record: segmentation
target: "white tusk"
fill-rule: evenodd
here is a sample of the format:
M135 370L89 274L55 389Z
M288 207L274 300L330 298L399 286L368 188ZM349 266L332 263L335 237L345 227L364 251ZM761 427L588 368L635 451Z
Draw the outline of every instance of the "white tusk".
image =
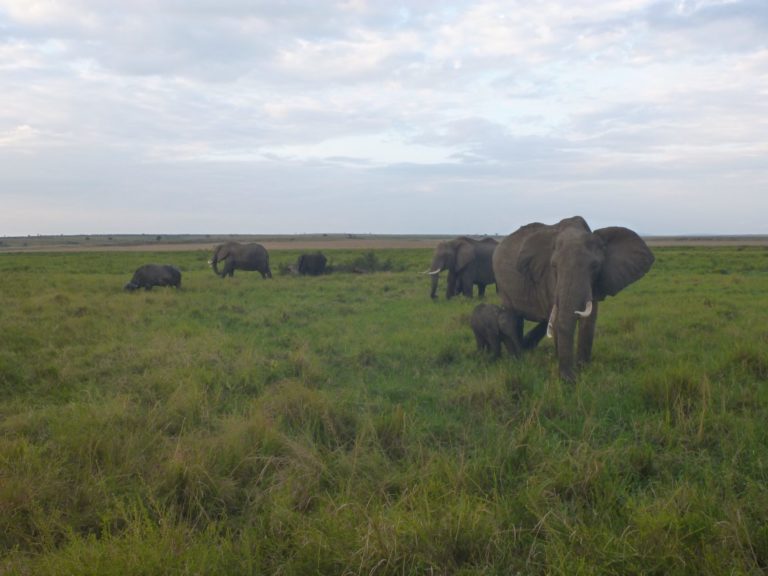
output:
M439 274L442 270L442 268L434 270L425 272L424 273L424 274L433 275Z
M582 311L575 311L576 315L582 318L585 318L590 316L592 312L592 302L591 300L587 302L586 308Z
M554 334L554 325L556 320L557 310L557 304L552 309L548 322L546 335L548 338L552 338Z

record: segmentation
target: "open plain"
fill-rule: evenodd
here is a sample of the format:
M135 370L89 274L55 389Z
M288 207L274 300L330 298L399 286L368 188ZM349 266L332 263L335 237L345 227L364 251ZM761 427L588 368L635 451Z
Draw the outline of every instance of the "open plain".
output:
M477 352L467 322L477 299L430 300L426 270L436 238L256 238L271 249L273 279L242 272L218 279L205 264L218 238L133 238L102 247L100 237L46 246L33 237L18 247L5 238L0 261L0 574L763 574L768 568L768 250L765 243L690 240L653 242L656 263L644 278L601 305L593 358L572 385L559 381L551 340L517 360L506 356L495 362ZM183 273L182 287L125 293L122 288L135 268L149 261L175 264ZM324 249L334 273L310 278L283 273L303 250ZM485 301L499 303L492 288Z

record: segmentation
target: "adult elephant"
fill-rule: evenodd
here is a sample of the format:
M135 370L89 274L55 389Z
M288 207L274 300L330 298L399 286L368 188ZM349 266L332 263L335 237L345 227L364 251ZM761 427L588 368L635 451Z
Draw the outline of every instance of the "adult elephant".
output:
M492 266L492 256L498 242L492 238L477 240L462 236L449 241L440 242L435 249L430 269L427 274L431 275L431 298L435 299L439 280L439 274L445 269L448 273L446 298L450 299L455 295L461 293L465 296L472 297L474 284L478 286L478 293L480 297L484 296L486 286L495 282Z
M315 276L325 274L326 270L327 259L325 255L319 252L317 253L303 254L298 257L297 264L297 269L299 274L304 275L310 275Z
M575 378L575 359L581 364L590 361L599 302L617 293L643 276L652 266L655 258L644 241L632 230L621 227L610 227L591 231L583 217L576 216L552 225L533 223L522 227L505 238L494 253L493 264L497 285L503 304L515 325L515 352L534 347L545 334L554 337L561 378L571 381ZM523 320L540 323L523 338ZM576 359L573 354L577 323L579 332Z
M215 273L223 278L227 276L233 276L236 269L248 271L259 271L263 278L271 278L272 274L269 265L269 256L267 250L259 243L242 244L237 242L229 242L217 246L209 263ZM224 262L224 269L220 272L218 266L220 262Z

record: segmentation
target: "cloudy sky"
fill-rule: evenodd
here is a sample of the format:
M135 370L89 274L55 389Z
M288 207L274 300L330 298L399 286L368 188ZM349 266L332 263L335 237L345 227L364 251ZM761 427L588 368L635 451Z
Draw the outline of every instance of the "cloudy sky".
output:
M645 234L768 233L768 0L409 0L0 0L0 235L100 233L507 233L530 221L552 222L580 213L594 226L625 225Z

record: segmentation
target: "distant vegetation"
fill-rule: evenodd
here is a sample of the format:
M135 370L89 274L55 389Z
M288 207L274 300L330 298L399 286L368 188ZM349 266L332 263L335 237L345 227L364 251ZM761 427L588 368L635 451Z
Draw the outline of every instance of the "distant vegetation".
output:
M296 235L278 234L274 235L256 234L121 234L99 235L33 235L12 237L6 236L0 238L0 249L8 250L29 249L75 249L81 247L85 249L93 249L99 247L136 247L160 244L169 246L188 245L198 246L202 244L213 245L229 241L270 243L275 242L286 243L294 243L298 246L307 242L318 242L394 240L417 240L445 239L446 235L395 235L349 234L302 234Z
M593 361L572 386L559 382L550 340L519 362L504 356L496 363L477 353L467 320L477 301L429 299L429 281L419 274L430 262L430 251L325 251L335 273L314 278L279 275L268 281L250 272L221 280L207 268L208 252L0 254L0 573L5 574L639 574L763 574L768 566L768 250L762 248L660 248L652 272L601 307ZM150 261L180 266L184 288L125 293L122 288L137 267ZM300 251L273 252L273 269L295 262ZM486 301L499 303L492 288ZM366 266L376 273L351 273Z

